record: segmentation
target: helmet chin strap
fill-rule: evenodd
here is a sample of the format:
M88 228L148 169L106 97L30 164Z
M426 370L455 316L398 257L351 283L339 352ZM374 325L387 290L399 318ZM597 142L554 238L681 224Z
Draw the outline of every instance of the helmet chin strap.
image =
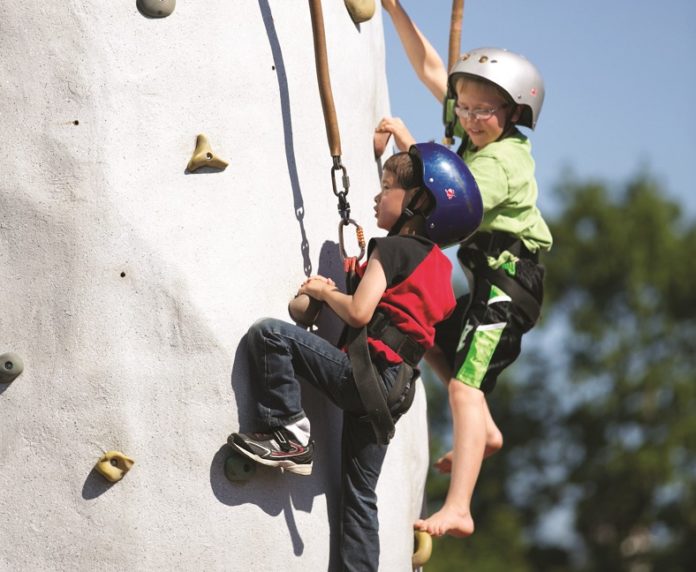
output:
M515 112L518 105L513 103L513 109L511 113L506 116L506 125L503 131L500 136L495 141L499 141L511 135L516 128L516 123L512 120L512 116Z
M416 214L407 207L404 210L399 217L392 227L387 236L393 236L398 235L405 223L409 220Z
M415 216L420 213L414 206L424 191L423 187L420 187L404 209L399 217L392 227L387 236L394 236L399 234L405 223Z

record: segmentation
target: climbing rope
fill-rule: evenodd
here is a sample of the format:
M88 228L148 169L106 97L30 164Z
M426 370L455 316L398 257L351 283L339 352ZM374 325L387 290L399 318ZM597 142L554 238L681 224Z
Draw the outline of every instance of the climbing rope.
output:
M338 198L338 210L341 220L339 224L339 247L341 256L344 261L344 266L351 265L347 261L353 258L356 262L362 258L365 252L365 243L363 231L359 224L350 217L350 205L347 199L350 183L347 171L341 160L341 146L340 135L329 75L326 41L321 0L309 0L312 26L317 77L329 148L333 163L331 169L331 177L333 193ZM345 227L351 225L356 227L356 237L360 251L358 257L348 257L344 245L343 231ZM342 188L340 191L337 181L338 171L341 175Z
M450 27L448 61L447 71L450 72L459 57L464 6L464 0L453 0ZM455 100L447 98L445 102L444 116L445 130L445 135L442 143L450 147L454 142L454 131L457 121L454 111Z

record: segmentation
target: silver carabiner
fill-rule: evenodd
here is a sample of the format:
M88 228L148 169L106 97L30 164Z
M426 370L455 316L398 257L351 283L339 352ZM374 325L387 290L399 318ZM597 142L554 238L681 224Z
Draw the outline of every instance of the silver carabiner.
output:
M353 219L350 218L346 220L342 219L339 223L339 227L338 231L339 237L339 249L342 260L346 260L348 257L344 245L344 236L343 231L345 226L352 225L356 227L356 236L360 250L360 254L356 257L358 261L361 260L365 253L365 245L364 232L361 226Z

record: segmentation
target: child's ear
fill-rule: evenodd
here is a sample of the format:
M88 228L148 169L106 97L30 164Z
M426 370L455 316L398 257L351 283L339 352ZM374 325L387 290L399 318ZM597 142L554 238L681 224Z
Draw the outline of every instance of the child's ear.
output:
M522 114L523 108L519 105L515 105L514 111L511 115L510 120L513 123L517 123L519 120Z
M414 204L410 205L411 210L422 213L428 213L431 207L431 201L430 196L428 192L421 189L412 191L413 195L410 199L408 204L415 198Z

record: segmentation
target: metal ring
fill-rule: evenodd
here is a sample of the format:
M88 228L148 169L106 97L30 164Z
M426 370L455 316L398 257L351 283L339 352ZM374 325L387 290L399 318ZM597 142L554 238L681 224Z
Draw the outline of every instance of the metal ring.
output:
M339 251L343 261L348 258L344 245L344 240L343 231L345 226L352 225L356 227L356 232L360 233L362 229L358 223L354 220L350 218L346 220L342 219L339 223L339 227L338 231L339 237ZM360 252L358 256L356 257L358 261L361 260L365 253L365 245L364 240L359 241Z

